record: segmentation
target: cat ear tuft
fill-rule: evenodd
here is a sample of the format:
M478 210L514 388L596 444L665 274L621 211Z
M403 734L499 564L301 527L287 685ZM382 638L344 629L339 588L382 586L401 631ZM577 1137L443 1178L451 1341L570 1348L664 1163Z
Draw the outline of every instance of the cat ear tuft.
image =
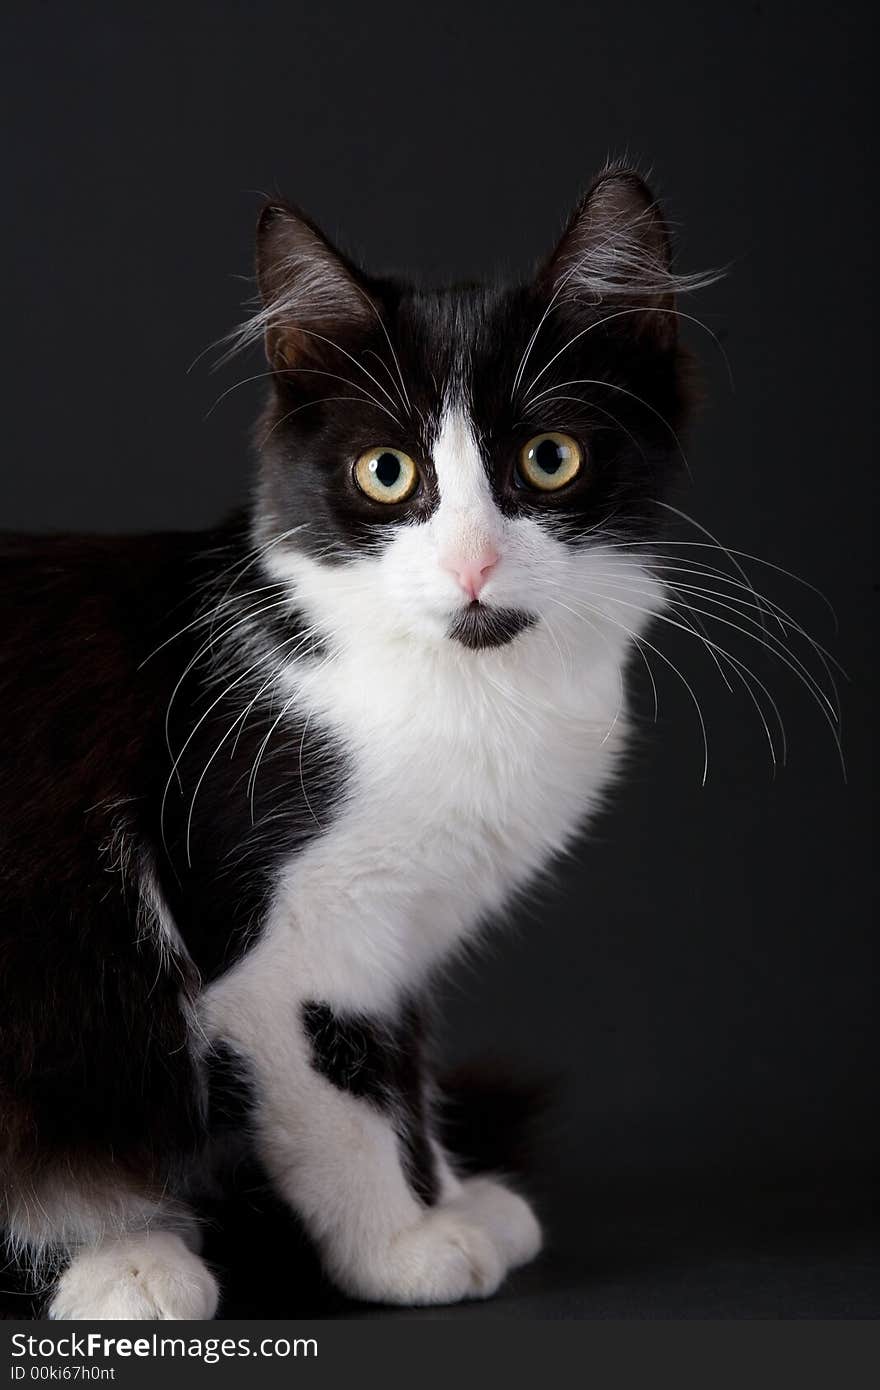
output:
M350 338L374 322L377 311L365 289L361 287L355 266L335 249L311 221L291 206L275 202L264 205L257 226L256 265L262 308L245 327L248 341L263 335L269 363L278 370L290 370L309 360L326 358L339 339Z
M676 276L671 269L671 242L665 219L647 184L635 170L611 165L598 176L575 209L557 247L538 280L547 295L561 304L608 305L609 313L620 312L621 321L631 315L634 329L652 331L667 343L675 338L674 294L710 283L716 276Z

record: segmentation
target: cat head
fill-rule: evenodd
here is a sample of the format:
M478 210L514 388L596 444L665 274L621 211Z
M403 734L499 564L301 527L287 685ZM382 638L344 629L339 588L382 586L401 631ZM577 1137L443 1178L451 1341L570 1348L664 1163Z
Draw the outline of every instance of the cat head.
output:
M639 175L611 167L599 176L575 210L555 250L527 283L430 290L364 273L296 209L274 201L264 208L258 225L257 272L263 307L243 329L242 339L263 338L271 372L271 396L258 432L260 463L253 530L274 574L288 576L320 622L344 623L346 613L389 635L480 651L510 643L522 633L589 599L598 569L653 537L660 524L658 506L680 462L679 435L688 406L688 365L679 341L674 295L700 281L672 274L667 224Z

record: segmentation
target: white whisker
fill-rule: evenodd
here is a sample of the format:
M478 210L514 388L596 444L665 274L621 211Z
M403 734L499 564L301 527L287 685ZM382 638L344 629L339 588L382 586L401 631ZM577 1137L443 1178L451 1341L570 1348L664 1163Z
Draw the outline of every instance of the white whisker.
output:
M278 715L265 736L257 752L248 780L247 793L250 803L251 824L255 824L255 798L257 774L265 753L273 734L282 720L301 697L301 692L297 689L283 705ZM327 665L341 654L341 648L331 652L325 660L318 665L316 673L325 669ZM302 745L300 751L300 769L302 769Z
M275 422L263 437L263 445L279 427L301 411L309 407L336 401L349 401L362 402L365 398L361 396L330 396L304 402L295 408L287 412ZM379 403L374 401L374 406L388 415L399 425L396 417L392 415L390 411Z
M620 309L593 322L577 333L548 361L532 379L526 389L526 396L530 394L538 381L574 343L596 329L618 318L635 314L649 314L653 313L676 316L700 327L710 336L720 352L726 367L731 388L734 384L731 365L727 354L717 335L699 318L672 307L637 305Z
M661 422L669 433L675 444L689 477L693 478L692 470L677 433L661 412L637 394L612 382L595 379L584 378L568 380L548 388L527 399L525 403L526 408L531 408L545 396L564 387L580 384L592 385L613 390L637 402Z
M287 645L291 639L289 638L260 656L257 661L253 662L230 683L210 704L190 731L174 761L164 789L160 809L160 822L163 844L170 858L170 850L165 837L165 813L168 794L175 777L179 777L179 767L187 749L200 728L213 711L230 692L241 684L251 673L262 665L272 656ZM189 864L189 855L187 850L187 860Z
M634 633L631 628L592 605L584 605L599 618L619 628L632 640L637 643L642 643L657 656L672 670L684 686L688 693L697 713L702 734L704 757L701 784L705 785L708 776L709 756L707 730L701 706L690 684L680 670L668 657L645 638ZM551 601L557 603L565 609L569 606L556 599L551 597ZM571 608L567 610L583 619L583 615Z
M198 793L215 759L236 725L240 724L239 735L250 710L268 686L279 677L277 669L267 682L263 684L241 714L228 727L208 758L194 788L186 823L185 838L185 850L188 865L191 865L190 851L192 822ZM281 650L294 643L298 643L295 651L307 643L316 630L313 628L302 634L293 635L273 651ZM291 660L289 654L285 659L285 667Z

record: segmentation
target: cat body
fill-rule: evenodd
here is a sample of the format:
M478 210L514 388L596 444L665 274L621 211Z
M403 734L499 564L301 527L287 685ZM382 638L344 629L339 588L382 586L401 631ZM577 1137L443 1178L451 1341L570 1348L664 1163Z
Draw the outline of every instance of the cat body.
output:
M0 912L0 959L9 1006L0 1059L2 1217L13 1247L58 1263L53 1317L208 1317L216 1310L217 1281L198 1255L197 1190L213 1164L218 1062L248 1089L247 1134L275 1189L304 1223L334 1281L356 1297L415 1304L486 1295L540 1247L540 1228L525 1199L493 1177L460 1178L437 1137L423 1015L438 973L574 842L609 785L626 742L625 672L629 657L665 596L644 549L662 527L655 504L676 471L676 442L687 404L686 366L676 338L667 235L652 200L634 174L610 169L593 185L550 263L525 287L422 292L362 275L299 214L274 204L261 218L257 265L264 305L243 336L265 339L272 377L251 511L207 535L8 541L0 550L0 587L8 613L0 687L6 737Z

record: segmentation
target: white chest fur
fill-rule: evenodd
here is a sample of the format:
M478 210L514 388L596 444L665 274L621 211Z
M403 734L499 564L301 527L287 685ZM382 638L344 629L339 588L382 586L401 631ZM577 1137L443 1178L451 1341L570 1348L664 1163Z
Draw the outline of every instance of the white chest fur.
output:
M609 778L622 737L620 650L563 653L547 632L537 628L495 652L457 650L450 644L433 652L404 640L394 648L365 645L291 676L298 711L332 732L347 751L351 772L345 799L328 826L283 870L257 958L297 981L297 991L355 1009L380 1008L411 987L571 841Z

